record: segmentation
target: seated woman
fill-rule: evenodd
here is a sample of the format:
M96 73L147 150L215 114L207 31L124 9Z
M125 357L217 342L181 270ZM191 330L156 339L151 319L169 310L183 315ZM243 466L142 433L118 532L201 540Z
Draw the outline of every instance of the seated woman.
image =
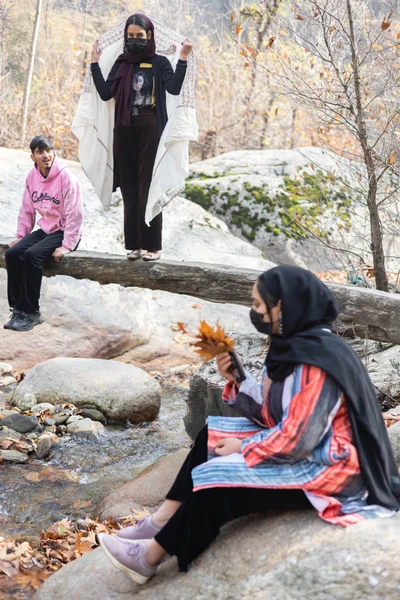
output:
M276 509L302 509L313 506L324 520L345 527L369 518L392 516L399 509L400 481L393 454L373 387L363 364L346 342L332 332L331 327L338 313L335 302L328 288L311 273L298 267L279 266L261 274L253 289L253 306L249 315L257 330L270 336L270 347L266 358L261 388L253 377L246 373L246 379L239 385L231 378L231 356L227 353L217 356L218 372L228 380L222 398L244 416L237 418L209 417L207 426L200 433L163 504L155 514L130 527L123 529L116 536L100 535L100 544L111 562L139 583L145 583L154 573L166 554L176 555L181 572L216 538L222 525L244 515Z

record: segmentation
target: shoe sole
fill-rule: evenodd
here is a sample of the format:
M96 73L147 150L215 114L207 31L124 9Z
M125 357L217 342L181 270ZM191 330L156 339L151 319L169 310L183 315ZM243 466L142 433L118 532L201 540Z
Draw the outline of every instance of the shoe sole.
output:
M45 320L41 320L31 324L31 325L22 329L20 328L15 328L16 325L17 327L17 323L15 323L15 326L13 325L8 328L10 329L17 332L26 332L30 331L35 327L38 325L42 324L44 321Z
M102 549L112 564L118 569L124 572L128 575L137 583L141 585L145 584L151 577L146 577L137 573L125 566L116 559L109 551L106 547L102 540L102 536L98 536L99 543Z

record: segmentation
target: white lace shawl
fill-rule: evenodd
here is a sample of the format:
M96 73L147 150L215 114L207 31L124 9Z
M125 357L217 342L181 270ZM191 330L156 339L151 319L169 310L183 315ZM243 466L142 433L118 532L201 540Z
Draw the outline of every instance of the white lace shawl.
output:
M195 72L195 58L192 51L188 57L188 66L180 96L173 96L167 93L167 103L168 121L160 140L154 166L145 219L147 224L183 189L189 170L189 160L188 145L190 140L196 140L198 132L194 100ZM79 140L79 158L83 169L92 184L97 195L104 206L109 207L111 201L113 181L113 136L115 103L113 99L107 102L101 100L95 88L89 63L86 73L82 92L72 124L72 130ZM118 56L122 53L125 21L99 37L99 44L102 50L99 63L103 76L107 77ZM166 55L175 69L184 37L153 20L157 54Z

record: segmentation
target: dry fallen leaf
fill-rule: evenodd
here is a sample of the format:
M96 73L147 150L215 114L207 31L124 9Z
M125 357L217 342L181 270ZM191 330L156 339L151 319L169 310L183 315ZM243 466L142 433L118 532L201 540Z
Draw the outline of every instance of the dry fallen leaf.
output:
M86 508L92 505L92 501L90 500L86 501L78 500L73 503L73 508L77 509Z
M226 336L224 328L217 323L215 328L206 323L206 321L202 320L199 327L198 334L193 342L189 343L195 348L195 352L205 360L205 362L213 359L214 357L223 352L232 352L234 347L234 342L230 337Z

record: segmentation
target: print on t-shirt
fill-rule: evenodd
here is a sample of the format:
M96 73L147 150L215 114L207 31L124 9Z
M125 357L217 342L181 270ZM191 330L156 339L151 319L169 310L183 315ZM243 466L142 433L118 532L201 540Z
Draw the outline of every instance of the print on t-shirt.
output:
M134 74L132 88L133 86L133 92L132 101L133 105L138 106L147 106L152 105L152 69L145 70L140 70Z

